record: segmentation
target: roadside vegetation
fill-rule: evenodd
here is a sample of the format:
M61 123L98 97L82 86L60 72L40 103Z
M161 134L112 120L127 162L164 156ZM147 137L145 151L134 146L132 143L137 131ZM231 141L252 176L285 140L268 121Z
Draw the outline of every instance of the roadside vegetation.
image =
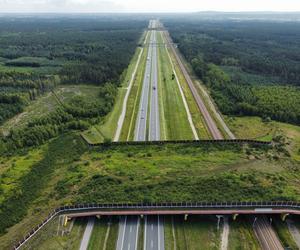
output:
M238 22L227 20L210 22L190 19L186 20L180 19L175 21L170 19L165 21L175 42L179 44L179 48L192 67L196 74L210 90L212 96L223 114L234 115L260 116L265 119L270 119L300 125L299 112L300 108L299 73L299 58L295 56L295 51L299 51L299 35L296 31L299 27L299 23L284 22L273 25L269 22L244 21ZM291 46L286 46L287 42Z
M282 244L285 249L290 249L295 250L299 249L296 243L293 238L293 237L289 231L288 227L286 222L282 221L283 220L279 217L281 216L273 216L272 219L273 227L279 238Z
M237 220L231 220L229 226L230 224L229 238L228 245L228 249L232 249L251 250L261 250L261 248L258 240L253 229L251 222L249 217L241 215L240 215L235 219Z
M216 217L210 216L198 216L194 215L189 217L185 221L183 216L178 216L172 217L166 217L165 236L165 242L166 250L179 249L179 250L192 249L204 249L202 250L219 249L220 247L220 236L221 230L217 231L217 221ZM173 240L175 235L175 241Z
M143 30L147 23L141 20L137 22L125 17L118 20L113 20L109 18L100 18L86 17L82 19L65 18L57 18L54 23L51 18L47 19L36 17L19 17L13 20L2 17L0 29L0 121L1 128L0 145L1 151L8 152L15 149L30 146L38 146L63 133L72 130L86 130L92 126L102 124L106 118L107 126L102 130L96 127L87 136L90 141L97 141L94 136L111 138L112 129L116 126L110 126L111 122L116 123L116 115L106 116L111 113L117 99L122 92L118 96L118 87L127 80L126 69L133 55ZM117 106L121 105L117 101Z
M160 105L160 109L163 109L164 119L161 119L162 124L164 122L166 123L162 125L162 131L166 130L165 131L165 135L166 139L170 140L183 139L194 139L190 124L189 124L187 115L182 98L175 77L170 60L167 53L167 48L163 46L158 46L159 76L159 83L161 87L160 92L161 90L160 96L162 105ZM158 31L157 36L158 43L163 43L162 34Z
M56 138L38 149L17 150L12 156L1 156L1 162L0 202L2 208L0 215L1 242L0 247L4 249L16 239L20 238L34 226L54 208L63 204L80 203L124 202L158 202L168 200L175 201L221 201L236 200L240 201L273 200L300 200L297 181L299 177L299 165L284 154L281 147L248 147L242 148L237 145L223 145L205 144L201 145L187 144L173 144L146 146L121 146L105 144L94 148L89 148L78 135L72 133Z

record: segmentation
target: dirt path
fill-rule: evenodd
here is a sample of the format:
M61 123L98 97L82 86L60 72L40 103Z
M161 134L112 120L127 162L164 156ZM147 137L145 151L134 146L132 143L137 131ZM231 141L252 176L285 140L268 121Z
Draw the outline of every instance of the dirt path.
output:
M227 250L228 246L229 231L229 227L228 218L226 217L224 217L224 222L223 229L221 237L221 250Z

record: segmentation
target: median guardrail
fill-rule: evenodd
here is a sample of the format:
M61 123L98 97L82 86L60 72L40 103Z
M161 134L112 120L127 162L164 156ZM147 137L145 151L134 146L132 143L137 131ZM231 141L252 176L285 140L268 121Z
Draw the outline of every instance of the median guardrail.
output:
M67 205L59 207L55 209L49 214L47 218L34 228L26 235L24 236L22 240L18 241L12 249L19 249L28 241L40 230L47 224L55 217L61 214L65 214L71 212L89 211L98 210L109 210L120 211L132 209L141 210L170 209L168 210L177 209L218 209L222 210L235 208L236 209L246 209L253 208L257 209L262 208L272 208L296 210L299 211L300 209L300 202L290 201L275 201L265 202L262 201L258 202L172 202L150 203L124 203L88 204Z

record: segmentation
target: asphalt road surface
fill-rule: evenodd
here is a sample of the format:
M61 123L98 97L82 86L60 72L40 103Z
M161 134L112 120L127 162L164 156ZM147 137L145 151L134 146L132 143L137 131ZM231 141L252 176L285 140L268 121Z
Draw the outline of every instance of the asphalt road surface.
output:
M146 216L145 218L144 239L144 250L163 250L164 248L164 231L163 224L162 220L160 216Z
M84 232L83 238L82 238L80 246L80 250L86 250L88 247L89 241L93 230L95 219L96 218L93 217L89 218L86 228Z
M144 141L146 140L147 128L147 115L149 98L150 78L151 70L152 56L152 52L153 46L151 45L153 41L154 34L152 30L150 37L150 40L145 71L140 102L139 108L136 125L135 135L134 139L136 140L134 141Z
M134 139L135 141L160 140L160 125L159 112L158 89L158 74L156 38L156 31L151 31L145 71L142 88L141 96L137 118ZM117 246L117 250L137 250L137 245L139 221L137 216L127 216L120 219L118 239ZM158 215L155 216L150 216L148 220L146 216L145 232L144 249L164 250L164 233L163 224ZM156 28L156 21L151 20L149 26L151 28ZM149 125L147 122L148 110L150 110L149 119ZM149 133L147 137L147 129Z
M158 91L158 76L157 71L158 73L157 51L157 47L155 46L156 42L156 31L154 31L153 40L152 39L153 44L151 62L152 62L151 73L151 102L150 109L149 130L149 140L151 141L155 141L160 140L160 127L159 112Z
M137 216L124 216L126 217L121 217L119 225L119 229L117 245L117 250L136 250L137 248L138 237L139 225L139 217Z

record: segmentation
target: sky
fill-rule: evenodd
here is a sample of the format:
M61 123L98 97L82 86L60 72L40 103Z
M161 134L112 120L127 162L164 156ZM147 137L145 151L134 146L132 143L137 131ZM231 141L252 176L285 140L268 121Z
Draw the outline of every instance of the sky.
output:
M93 12L91 13L98 12L186 12L209 11L300 11L300 0L0 0L0 12Z

